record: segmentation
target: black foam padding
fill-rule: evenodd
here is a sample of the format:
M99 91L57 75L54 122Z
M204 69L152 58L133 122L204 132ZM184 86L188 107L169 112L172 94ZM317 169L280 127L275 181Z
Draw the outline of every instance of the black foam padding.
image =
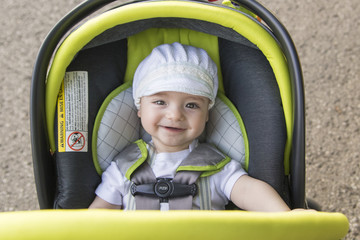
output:
M222 39L219 39L219 46L221 66L225 91L227 96L237 108L244 122L249 142L249 175L266 182L273 186L286 201L288 201L289 190L287 186L287 179L284 173L284 152L287 134L283 109L278 86L272 69L268 61L261 51L247 46Z
M127 39L110 43L94 48L90 48L80 51L67 69L67 71L88 71L89 102L88 145L88 152L57 152L55 157L57 170L57 194L54 204L54 208L68 209L81 208L87 208L93 200L95 196L95 190L101 179L95 169L92 158L92 135L95 119L99 109L103 102L110 92L123 83L126 68L127 58Z

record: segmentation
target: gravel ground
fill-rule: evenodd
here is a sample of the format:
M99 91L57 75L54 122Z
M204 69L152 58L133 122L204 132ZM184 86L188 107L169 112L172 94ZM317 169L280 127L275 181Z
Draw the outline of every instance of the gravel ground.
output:
M350 221L350 231L345 239L360 239L359 218L360 214L359 151L360 136L359 132L360 114L360 67L359 60L360 50L359 31L360 21L357 15L360 10L360 6L357 0L319 0L315 1L309 0L296 1L288 0L261 0L262 4L272 11L288 29L297 47L303 67L306 99L307 196L321 204L324 211L335 211L344 213ZM48 32L58 20L81 1L77 0L36 0L32 1L12 0L3 0L0 15L1 24L0 47L0 115L0 152L0 211L34 210L38 208L32 168L29 129L29 94L32 69L40 45Z

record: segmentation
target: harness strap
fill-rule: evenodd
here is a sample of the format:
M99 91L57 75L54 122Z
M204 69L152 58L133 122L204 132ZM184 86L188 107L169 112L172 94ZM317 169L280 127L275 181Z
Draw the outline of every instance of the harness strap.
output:
M132 182L136 184L131 186L131 193L136 192L136 188L139 187L145 186L144 190L149 187L145 185L150 185L157 181L156 177L153 172L150 166L146 161L132 174ZM156 210L160 209L160 201L159 197L155 195L144 194L137 194L133 197L135 197L136 209L141 210ZM196 190L197 188L195 184L201 173L202 172L190 171L183 171L177 173L172 181L173 181L175 185L182 184L191 187L191 185L195 185ZM196 194L189 194L187 195L168 199L169 207L172 210L185 210L192 209L193 196ZM197 192L196 191L190 191L193 193ZM155 189L151 189L152 193Z
M133 183L130 188L128 204L130 209L138 209L160 209L160 202L169 202L169 209L192 209L193 198L196 194L199 188L200 209L211 209L211 192L207 178L221 170L231 159L220 152L208 144L199 144L181 163L177 170L174 179L157 179L149 164L146 160L154 154L149 154L145 141L139 140L123 150L115 159L120 171ZM199 178L198 183L200 188L195 184ZM167 191L168 186L173 191Z
M169 199L169 208L172 210L185 210L192 209L193 196L191 195L190 195L182 197L174 198ZM173 180L173 181L177 183L186 184L190 185L191 184L195 184L195 183L201 174L203 172L195 171L181 171L176 174Z
M153 183L156 181L156 177L153 172L151 168L147 162L144 162L132 175L132 182L133 182L138 185L143 184ZM136 195L135 197L136 209L139 210L145 210L156 209L156 210L160 209L160 203L159 198L142 195Z

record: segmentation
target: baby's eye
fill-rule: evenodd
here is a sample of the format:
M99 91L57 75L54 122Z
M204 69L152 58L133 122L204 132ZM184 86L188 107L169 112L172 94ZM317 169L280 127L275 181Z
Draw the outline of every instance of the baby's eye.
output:
M199 108L199 105L195 103L187 103L186 106L188 108L195 109Z
M159 105L165 105L165 102L162 100L157 100L153 102L154 104Z

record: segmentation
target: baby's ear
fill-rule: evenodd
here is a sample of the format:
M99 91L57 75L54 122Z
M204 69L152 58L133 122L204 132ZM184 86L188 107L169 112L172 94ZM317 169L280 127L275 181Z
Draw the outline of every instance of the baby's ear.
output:
M140 108L137 112L137 115L140 119L141 117L141 113Z

